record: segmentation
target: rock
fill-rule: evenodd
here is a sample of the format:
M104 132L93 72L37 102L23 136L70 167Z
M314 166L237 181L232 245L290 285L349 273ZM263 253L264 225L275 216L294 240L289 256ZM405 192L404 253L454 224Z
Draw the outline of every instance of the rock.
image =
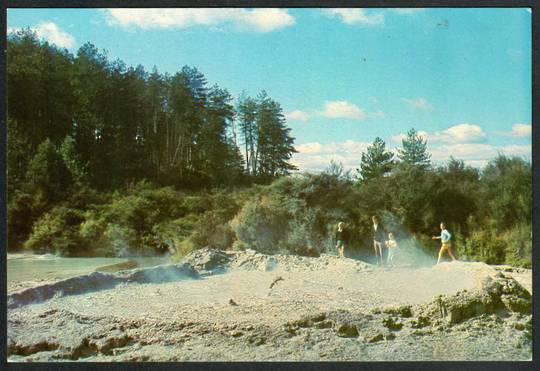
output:
M518 322L515 322L511 323L511 326L517 330L521 331L525 330L525 324Z
M393 318L392 317L388 317L383 319L383 326L391 330L398 331L402 329L403 325L403 323L397 321Z
M524 314L532 314L532 304L531 300L527 300L519 297L508 295L502 295L501 300L504 305L508 310L512 312L516 312Z
M126 346L132 339L131 337L121 331L115 330L107 336L103 338L95 340L90 340L88 343L90 347L95 348L99 352L105 354L112 354L112 350L115 348L120 348Z
M230 335L233 337L241 337L243 334L243 332L238 330L234 330L230 332Z
M396 337L397 336L393 333L388 333L385 335L385 339L388 340L394 340Z
M384 335L381 333L379 332L375 334L371 336L370 336L366 339L369 343L373 343L378 342L384 340Z
M115 264L113 264L102 266L95 268L95 271L100 272L114 273L117 272L124 270L128 270L133 269L138 267L139 265L136 261L132 260L128 260L128 261Z
M42 339L37 342L23 345L16 343L9 343L8 348L7 355L15 355L26 356L34 354L45 351L52 351L58 349L59 345L50 341L46 339Z
M354 337L358 337L359 335L356 325L345 323L337 325L337 335L341 337L345 337L349 338Z
M220 273L226 269L228 265L233 259L235 255L232 253L228 253L224 251L214 249L207 247L199 250L194 251L186 256L182 261L183 262L191 264L195 269L203 271L214 272L218 272Z
M259 335L252 335L247 338L248 343L253 345L258 346L262 345L266 343L266 337Z
M412 327L424 327L420 320L420 316L427 326L426 318L430 321L441 319L450 324L456 324L478 316L502 312L516 312L526 314L531 314L531 305L530 294L516 281L513 278L504 276L502 273L497 273L493 278L489 276L482 281L481 288L475 291L462 291L452 296L440 295L429 303L420 307L418 312L421 313L416 321L412 321Z
M412 320L411 323L411 327L414 328L422 328L431 325L431 322L428 317L424 316L418 316L417 318Z
M404 306L399 306L384 308L381 312L386 314L390 314L395 316L399 316L404 318L408 318L412 317L412 306L408 305L402 305Z

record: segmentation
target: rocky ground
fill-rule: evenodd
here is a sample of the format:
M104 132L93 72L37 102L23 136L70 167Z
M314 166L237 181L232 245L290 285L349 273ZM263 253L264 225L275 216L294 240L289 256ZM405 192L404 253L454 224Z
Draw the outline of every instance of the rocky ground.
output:
M350 361L403 360L530 360L532 356L531 323L531 271L509 267L492 267L482 263L455 262L420 268L380 268L355 260L325 255L315 258L278 255L268 256L252 252L228 252L201 250L186 257L182 264L126 271L118 274L96 273L67 280L11 286L8 297L8 355L10 361L285 361L346 360Z

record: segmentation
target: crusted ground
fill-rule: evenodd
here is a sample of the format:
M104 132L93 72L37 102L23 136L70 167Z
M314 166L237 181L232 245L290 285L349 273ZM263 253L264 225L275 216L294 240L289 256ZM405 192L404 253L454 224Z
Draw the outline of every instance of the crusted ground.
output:
M282 255L268 256L251 252L226 252L203 250L188 256L180 265L124 272L115 276L101 273L22 289L9 295L8 328L8 353L10 361L179 361L183 360L204 361L371 360L531 360L531 305L530 286L519 284L530 282L530 271L488 266L481 263L444 263L435 267L381 269L359 261L326 255L314 259ZM511 276L518 273L520 282ZM94 284L85 286L86 279Z

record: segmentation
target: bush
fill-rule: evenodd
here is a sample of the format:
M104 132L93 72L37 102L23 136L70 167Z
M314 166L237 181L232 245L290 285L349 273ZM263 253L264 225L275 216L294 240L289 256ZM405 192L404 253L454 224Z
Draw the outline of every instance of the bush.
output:
M508 264L530 268L532 267L532 231L530 225L519 225L501 235L502 239L505 243L505 262Z
M81 210L69 208L64 206L59 206L46 213L34 223L30 237L25 243L24 247L40 253L53 253L65 256L82 256L91 255L91 252L85 248L82 240L79 234L79 227L85 216Z
M23 244L28 238L32 230L32 226L34 222L38 217L41 211L39 205L37 205L33 195L18 190L9 195L8 211L7 225L8 223L8 250L12 251L21 248Z
M530 268L532 256L532 238L530 225L521 224L503 233L499 233L497 229L490 227L486 227L480 230L476 230L472 232L469 238L465 239L464 252L467 259L478 260L483 261L489 264L510 264Z
M235 234L238 240L242 241L251 248L262 253L272 254L283 250L283 244L286 239L288 231L288 222L290 215L275 198L263 197L260 200L256 199L247 201L240 211L231 222L231 227Z

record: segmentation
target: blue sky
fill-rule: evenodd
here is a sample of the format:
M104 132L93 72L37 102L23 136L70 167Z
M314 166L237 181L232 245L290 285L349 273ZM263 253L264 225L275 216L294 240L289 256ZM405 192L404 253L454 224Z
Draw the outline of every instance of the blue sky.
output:
M361 154L376 136L383 138L391 150L399 146L403 133L413 126L427 138L435 162L445 161L452 155L474 166L482 166L499 152L531 158L531 12L524 8L498 9L134 9L8 9L8 30L31 27L42 37L75 53L78 47L88 41L107 51L110 59L120 58L129 65L142 64L148 71L155 65L160 72L174 73L185 65L195 66L204 73L210 83L226 88L236 97L244 90L254 96L263 89L283 106L299 152L292 159L303 170L324 169L331 160L341 162L348 168L357 167Z

